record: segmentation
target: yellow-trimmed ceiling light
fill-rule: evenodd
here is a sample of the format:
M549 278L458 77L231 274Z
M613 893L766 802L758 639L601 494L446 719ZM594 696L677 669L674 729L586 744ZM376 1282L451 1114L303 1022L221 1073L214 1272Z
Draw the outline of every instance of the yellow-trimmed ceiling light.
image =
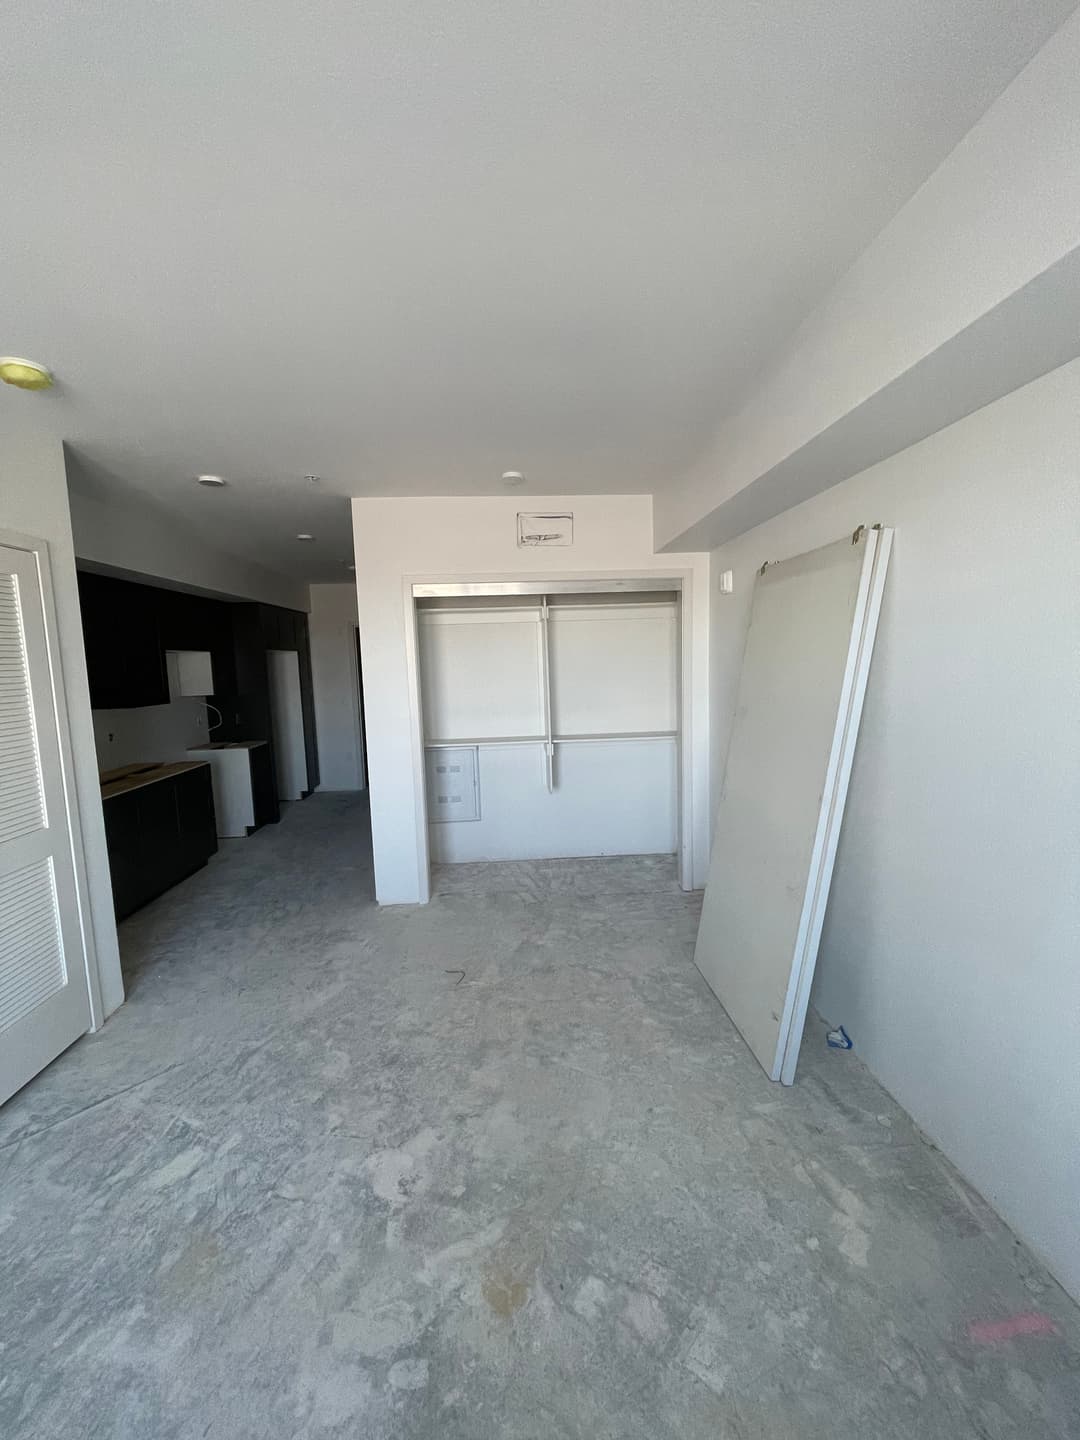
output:
M43 390L53 386L53 377L48 369L29 360L10 356L1 356L0 361L0 379L5 383L24 390Z

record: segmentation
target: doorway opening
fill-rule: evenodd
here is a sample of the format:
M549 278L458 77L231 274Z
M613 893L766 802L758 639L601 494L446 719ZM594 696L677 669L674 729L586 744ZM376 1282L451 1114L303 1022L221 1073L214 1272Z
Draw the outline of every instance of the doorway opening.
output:
M413 586L426 859L441 865L483 861L655 855L677 856L680 886L689 888L688 762L682 736L685 615L681 580L651 579L427 585Z

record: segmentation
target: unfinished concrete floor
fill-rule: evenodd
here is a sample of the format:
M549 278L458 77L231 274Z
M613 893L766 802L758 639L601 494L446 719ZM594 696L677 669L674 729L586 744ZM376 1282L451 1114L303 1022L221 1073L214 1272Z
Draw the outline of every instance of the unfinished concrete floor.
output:
M697 1440L1075 1437L1080 1431L1079 1311L851 1056L827 1051L814 1027L794 1090L769 1086L690 962L698 909L662 859L447 868L428 909L380 911L374 906L364 804L358 797L315 796L248 841L226 843L212 866L122 926L130 1000L97 1037L86 1037L0 1112L0 1436L121 1440L436 1437L440 1440ZM994 1326L1036 1315L1015 1338Z

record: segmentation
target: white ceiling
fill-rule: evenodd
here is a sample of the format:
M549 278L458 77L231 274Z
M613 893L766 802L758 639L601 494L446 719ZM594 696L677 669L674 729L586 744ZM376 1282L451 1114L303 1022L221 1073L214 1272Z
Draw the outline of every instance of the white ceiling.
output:
M525 470L531 492L654 491L689 464L766 358L1073 9L1075 0L558 0L540 6L513 0L321 0L174 0L169 4L45 2L6 10L0 68L0 352L28 355L55 368L59 389L40 396L0 389L0 419L30 405L71 445L96 487L142 488L228 549L303 579L340 579L350 549L347 494L493 493L505 468ZM228 492L205 492L190 477L207 469L229 477ZM292 539L299 528L318 535L314 547Z

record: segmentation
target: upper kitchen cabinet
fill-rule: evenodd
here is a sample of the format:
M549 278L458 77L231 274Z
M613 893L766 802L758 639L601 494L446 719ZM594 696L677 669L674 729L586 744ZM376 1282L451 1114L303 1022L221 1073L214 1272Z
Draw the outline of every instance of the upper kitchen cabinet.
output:
M80 601L92 709L132 708L165 704L169 701L168 680L157 605L148 601L148 587L110 577L79 572Z
M210 653L214 690L206 693L231 694L236 688L236 673L232 613L236 607L228 602L181 592L157 590L162 643L167 651Z

